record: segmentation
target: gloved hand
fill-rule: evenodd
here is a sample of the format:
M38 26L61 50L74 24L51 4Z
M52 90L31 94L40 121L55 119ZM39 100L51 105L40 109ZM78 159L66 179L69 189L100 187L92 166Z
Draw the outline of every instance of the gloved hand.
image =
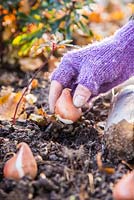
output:
M49 101L50 109L53 113L55 104L58 98L61 93L62 89L67 87L74 90L73 100L75 107L80 107L85 104L90 97L96 96L100 93L105 92L117 85L128 79L130 76L134 75L134 20L130 20L127 24L120 29L112 36L105 39L100 42L97 42L79 50L72 51L64 55L62 60L59 66L55 71L52 76L51 81L52 79L49 96Z

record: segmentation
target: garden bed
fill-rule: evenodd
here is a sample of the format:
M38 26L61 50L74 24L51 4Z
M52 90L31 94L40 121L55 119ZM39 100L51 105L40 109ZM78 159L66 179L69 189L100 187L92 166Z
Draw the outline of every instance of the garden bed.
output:
M39 124L36 122L29 120L18 120L14 126L8 121L0 121L0 200L49 200L112 200L112 189L115 182L125 173L130 169L118 160L110 160L107 155L107 152L104 147L103 142L104 125L107 118L110 104L110 96L100 97L95 103L94 106L90 111L86 108L83 108L83 115L81 119L72 125L66 125L58 121L50 121L49 123ZM16 152L16 145L20 142L26 142L30 147L37 161L38 167L38 173L34 181L29 178L31 177L23 177L20 181L9 180L3 177L3 167L5 162L11 157L13 152ZM48 104L49 80L39 77L39 86L31 92L38 97L38 101L36 103L36 107L40 108L42 106L47 113L49 113ZM28 77L23 74L18 76L16 73L16 77L10 85L15 85L16 89L21 89L26 85ZM99 169L97 158L99 152L101 152L103 165L115 170L115 172L109 173ZM34 109L34 105L28 108L27 112L31 113Z

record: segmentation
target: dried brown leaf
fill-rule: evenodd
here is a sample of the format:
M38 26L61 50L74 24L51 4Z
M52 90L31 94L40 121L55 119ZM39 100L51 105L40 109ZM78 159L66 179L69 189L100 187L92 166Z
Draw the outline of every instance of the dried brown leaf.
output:
M7 94L1 97L0 98L0 120L12 120L12 119L14 115L15 110L19 100L21 98L22 94L22 92L15 93L13 92L8 94ZM16 116L18 118L23 110L25 105L25 100L24 97L20 104L18 108L18 110Z
M104 172L108 174L114 174L115 173L115 169L112 167L110 167L104 166L101 158L101 152L98 152L97 157L96 158L98 167L101 172Z

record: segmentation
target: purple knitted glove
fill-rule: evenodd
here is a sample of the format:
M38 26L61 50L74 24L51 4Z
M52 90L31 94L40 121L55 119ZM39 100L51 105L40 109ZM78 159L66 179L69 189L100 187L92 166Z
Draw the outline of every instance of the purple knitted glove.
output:
M55 71L52 76L52 80L56 80L61 83L64 87L68 87L73 89L79 84L80 84L86 87L91 91L93 96L95 96L102 92L105 92L117 85L128 79L129 77L134 75L134 20L131 20L124 26L116 32L113 36L109 37L100 42L97 42L79 50L72 51L64 55L62 60L59 66Z

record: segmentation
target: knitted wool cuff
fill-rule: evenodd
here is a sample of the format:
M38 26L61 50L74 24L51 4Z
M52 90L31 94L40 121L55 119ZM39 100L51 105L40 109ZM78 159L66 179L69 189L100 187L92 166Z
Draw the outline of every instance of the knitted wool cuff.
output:
M78 85L76 84L81 84L86 87L92 92L93 96L97 95L101 92L104 92L119 84L127 79L134 74L134 20L130 20L127 24L120 29L112 36L101 41L102 42L97 42L79 50L72 51L64 55L62 60L59 66L53 74L52 76L52 80L56 80L60 82L64 87L68 87L73 89Z

